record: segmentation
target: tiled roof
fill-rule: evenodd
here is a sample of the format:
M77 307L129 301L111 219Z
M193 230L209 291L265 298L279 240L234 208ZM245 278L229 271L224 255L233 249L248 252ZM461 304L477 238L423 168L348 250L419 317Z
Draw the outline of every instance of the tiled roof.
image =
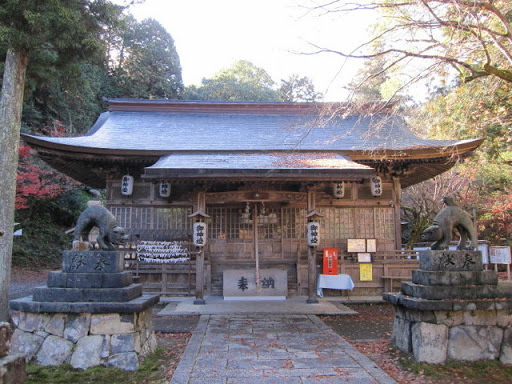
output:
M161 153L176 151L277 151L300 150L304 151L327 150L374 150L378 149L399 150L445 146L457 143L453 140L447 141L423 140L414 135L407 127L402 119L394 115L382 114L371 116L358 115L327 117L310 113L285 113L281 112L235 113L210 111L189 113L185 112L113 111L102 114L87 136L58 138L40 137L35 140L60 147L68 146L81 150L157 151Z
M483 140L427 140L419 138L410 131L401 117L391 113L389 108L376 104L366 105L351 113L347 105L320 103L266 103L145 100L110 100L110 111L102 114L87 134L79 137L43 137L23 135L24 140L37 150L41 158L54 167L83 182L99 188L105 184L102 169L129 162L145 168L145 177L193 178L207 177L211 179L217 177L249 178L268 177L291 179L303 176L312 179L327 179L336 176L368 178L381 164L385 169L392 162L400 169L402 186L408 186L427 179L445 171L453 166L459 157L467 156L480 145Z
M320 179L329 179L340 175L340 171L346 177L362 178L374 175L376 171L371 167L353 162L346 157L336 153L316 152L293 152L289 153L279 152L237 152L217 153L177 153L161 157L156 163L145 170L145 177L154 177L158 178L165 177L219 177L223 176L279 178L304 177L306 174L309 178Z

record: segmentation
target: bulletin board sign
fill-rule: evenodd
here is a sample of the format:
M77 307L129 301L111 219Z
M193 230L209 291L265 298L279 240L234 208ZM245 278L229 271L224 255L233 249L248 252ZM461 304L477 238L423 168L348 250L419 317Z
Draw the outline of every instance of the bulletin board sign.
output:
M510 264L511 262L511 251L509 246L492 246L490 247L489 248L489 253L490 263L493 264Z
M347 252L356 252L354 253L362 252L366 252L366 239L347 239Z
M373 279L373 275L372 264L368 263L363 263L359 265L360 267L360 281L372 281Z
M376 239L366 239L366 252L373 253L374 253L378 250L377 249Z
M359 253L357 254L358 258L358 262L361 263L371 263L372 259L371 258L371 254L369 253Z

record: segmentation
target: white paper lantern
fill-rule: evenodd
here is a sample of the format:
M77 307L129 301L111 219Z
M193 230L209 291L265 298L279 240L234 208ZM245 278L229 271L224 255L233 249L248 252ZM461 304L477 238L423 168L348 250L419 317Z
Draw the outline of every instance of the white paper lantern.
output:
M343 198L345 193L345 189L344 182L333 183L333 196L338 199Z
M121 194L126 196L130 196L133 192L134 180L133 176L128 175L124 175L121 180Z
M307 225L307 236L308 246L318 246L320 242L320 226L319 222L308 222Z
M193 224L193 242L194 246L201 247L205 246L207 237L207 224L203 222L197 222Z
M162 197L166 198L170 196L171 192L171 186L169 182L165 181L161 181L159 185L159 193L160 197Z
M377 176L373 177L372 177L370 182L371 186L371 194L376 197L382 195L382 181L381 177Z

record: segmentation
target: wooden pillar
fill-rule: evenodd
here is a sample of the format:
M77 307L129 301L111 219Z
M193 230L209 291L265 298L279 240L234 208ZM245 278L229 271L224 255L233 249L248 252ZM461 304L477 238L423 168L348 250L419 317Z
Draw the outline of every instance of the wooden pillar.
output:
M308 246L308 298L306 302L310 304L318 303L316 292L317 290L317 278L316 255L316 247ZM315 200L316 196L315 191L308 191L307 205L307 209L308 213L312 212L316 209L316 204Z
M196 257L196 288L195 290L196 294L196 298L194 301L194 305L205 305L204 294L204 285L205 281L204 276L204 247L201 247Z
M205 305L204 294L205 277L204 272L204 246L201 247L198 247L198 253L196 257L196 281L195 294L196 298L193 303L196 305ZM205 192L198 192L197 197L197 207L196 211L198 214L194 219L206 215L206 211Z
M401 189L401 185L399 177L393 177L393 187L394 197L393 201L394 205L395 237L395 249L400 250L402 245L401 226L401 197L402 193Z

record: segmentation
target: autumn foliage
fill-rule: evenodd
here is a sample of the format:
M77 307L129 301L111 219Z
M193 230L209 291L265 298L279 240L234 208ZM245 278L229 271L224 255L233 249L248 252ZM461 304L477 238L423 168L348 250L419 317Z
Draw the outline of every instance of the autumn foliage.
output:
M19 161L17 179L17 190L15 204L15 209L25 209L29 208L31 203L34 199L45 200L52 199L73 188L78 186L77 182L53 169L45 164L31 152L31 148L22 142L19 143ZM36 133L55 137L64 136L66 129L59 121L54 121L52 126L44 126Z

